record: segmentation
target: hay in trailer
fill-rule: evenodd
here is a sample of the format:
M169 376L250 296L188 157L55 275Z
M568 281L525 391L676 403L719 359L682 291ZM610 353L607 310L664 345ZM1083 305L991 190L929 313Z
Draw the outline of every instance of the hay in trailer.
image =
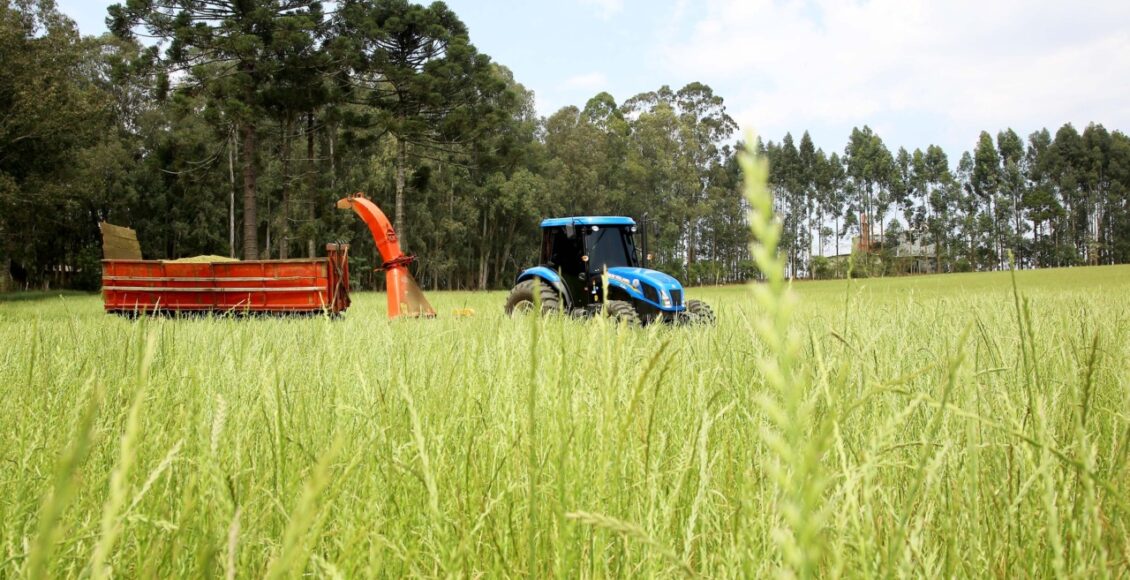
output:
M239 259L229 257L214 255L203 255L188 257L172 260L164 260L165 262L172 263L216 263L239 262Z

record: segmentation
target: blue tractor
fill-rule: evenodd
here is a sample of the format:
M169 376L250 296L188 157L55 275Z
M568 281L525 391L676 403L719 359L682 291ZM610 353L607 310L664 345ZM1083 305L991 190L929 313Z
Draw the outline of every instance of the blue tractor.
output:
M637 250L635 242L636 222L629 217L600 216L553 218L542 221L541 265L527 269L520 274L506 302L505 311L510 316L531 311L540 300L542 314L559 311L577 316L603 315L634 325L658 322L701 324L714 324L715 316L709 305L699 300L685 300L683 286L672 276L641 266L641 257L646 267L646 254Z

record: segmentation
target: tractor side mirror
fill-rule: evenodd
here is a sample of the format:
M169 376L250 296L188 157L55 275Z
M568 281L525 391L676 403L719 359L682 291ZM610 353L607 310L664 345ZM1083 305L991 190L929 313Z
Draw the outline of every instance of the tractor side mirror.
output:
M576 229L573 223L569 223L565 225L565 231L567 239L576 239Z

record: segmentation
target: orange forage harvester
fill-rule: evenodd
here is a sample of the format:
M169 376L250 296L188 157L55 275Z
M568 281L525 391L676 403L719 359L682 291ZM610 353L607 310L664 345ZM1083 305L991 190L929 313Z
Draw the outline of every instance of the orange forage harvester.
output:
M388 300L388 315L390 319L403 316L414 317L435 317L435 312L424 296L407 267L415 258L404 254L401 250L397 235L391 223L379 207L361 193L357 193L337 201L338 209L351 209L359 215L368 226L383 260L382 268L386 273L386 281Z

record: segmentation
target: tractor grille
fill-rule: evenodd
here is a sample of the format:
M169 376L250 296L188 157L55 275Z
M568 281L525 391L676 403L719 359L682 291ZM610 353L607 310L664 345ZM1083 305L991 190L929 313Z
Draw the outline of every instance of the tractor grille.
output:
M646 299L656 304L660 303L658 292L656 288L650 285L644 284L642 286L643 290L643 294Z
M682 306L683 300L683 292L680 290L673 290L670 292L672 300L672 305L675 307Z

